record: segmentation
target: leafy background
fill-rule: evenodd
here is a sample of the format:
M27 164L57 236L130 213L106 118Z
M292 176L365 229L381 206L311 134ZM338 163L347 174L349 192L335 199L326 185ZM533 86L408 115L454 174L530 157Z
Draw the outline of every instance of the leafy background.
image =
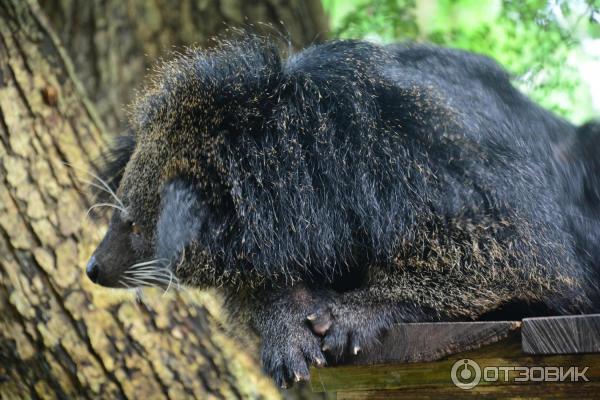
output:
M441 45L469 50L491 56L502 64L513 74L515 84L541 105L576 123L600 116L600 0L454 0L323 0L335 37L359 37L378 42L386 43L401 40L436 43Z

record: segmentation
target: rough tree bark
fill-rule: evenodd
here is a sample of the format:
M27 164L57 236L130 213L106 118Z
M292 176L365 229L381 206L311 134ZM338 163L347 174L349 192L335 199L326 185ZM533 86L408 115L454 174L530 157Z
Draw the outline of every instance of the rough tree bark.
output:
M327 21L320 0L105 0L99 1L45 0L41 4L73 60L78 73L100 114L110 130L122 129L125 121L125 106L130 102L133 89L139 86L147 68L151 67L158 57L166 56L168 52L193 44L206 45L208 39L230 27L241 27L254 24L255 29L261 30L261 24L272 24L271 28L262 27L262 31L282 31L291 38L293 44L298 47L323 39L327 31Z
M77 176L86 176L64 163L88 170L106 139L102 127L74 74L72 65L36 4L31 0L1 0L0 8L0 398L157 398L276 398L280 395L260 372L255 361L226 336L221 327L218 304L209 295L194 293L149 294L145 303L132 301L133 295L92 286L84 276L83 267L100 236L96 226L84 219L87 202Z

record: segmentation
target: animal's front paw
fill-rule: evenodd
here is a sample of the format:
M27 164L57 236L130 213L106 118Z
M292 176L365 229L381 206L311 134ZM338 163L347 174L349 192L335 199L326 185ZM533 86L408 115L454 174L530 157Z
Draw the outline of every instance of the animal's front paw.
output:
M316 305L316 293L303 287L297 287L286 291L266 301L259 314L257 328L262 338L262 362L265 372L272 376L278 385L285 388L296 382L309 380L309 369L310 365L321 366L325 365L325 357L321 349L321 337L313 333L305 317Z
M307 324L300 321L297 327L285 326L269 335L263 336L262 353L262 359L263 367L268 374L273 377L277 384L281 387L286 388L295 382L306 381L310 378L309 368L311 365L320 366L325 365L325 358L321 349L321 338L312 333Z
M323 336L322 343L322 350L337 359L347 354L356 355L376 343L380 334L390 326L390 319L385 317L385 313L381 313L375 308L364 306L357 306L341 305L334 302L330 304L322 304L306 317L314 333Z

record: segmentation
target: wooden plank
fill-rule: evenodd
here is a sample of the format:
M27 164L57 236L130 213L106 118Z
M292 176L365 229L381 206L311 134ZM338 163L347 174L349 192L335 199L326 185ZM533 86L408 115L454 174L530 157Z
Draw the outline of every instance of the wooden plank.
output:
M405 400L444 400L467 399L514 399L518 398L537 399L557 399L598 400L600 391L600 383L595 382L581 383L561 383L541 385L513 385L491 386L479 386L470 390L464 390L454 387L432 388L428 390L418 389L398 389L382 391L370 391L338 392L336 396L337 400L386 400L390 399Z
M594 314L592 315L564 316L556 317L528 318L523 320L522 331L522 347L524 352L528 354L539 354L543 355L556 354L570 354L600 352L600 314Z
M405 362L421 362L437 360L454 353L475 349L497 342L506 338L512 333L518 330L521 322L515 321L495 321L493 322L415 323L394 325L380 341L381 342L366 353L360 353L356 356L349 356L335 362L331 362L330 365L349 365L387 364Z
M337 392L337 399L375 399L384 398L429 399L460 398L576 398L580 399L599 398L600 388L600 315L543 318L532 318L524 320L522 325L518 322L425 323L396 325L382 340L380 344L366 354L343 360L335 366L311 370L311 385L314 392ZM476 362L477 368L484 373L491 371L501 371L502 379L480 379L475 387L468 390L459 388L452 380L452 369L457 365L464 370L465 359ZM585 380L557 382L547 378L545 382L530 380L519 382L515 380L524 369L528 371L557 371L561 368L560 372L575 369L585 372Z
M311 387L314 392L343 392L389 390L421 390L428 393L432 390L441 390L445 388L459 394L469 391L456 387L452 380L451 372L455 363L464 359L474 360L482 371L487 367L562 367L566 368L575 367L586 371L586 378L591 382L600 382L600 354L568 355L560 355L543 357L522 355L520 335L516 333L505 340L481 349L455 354L442 360L419 363L404 363L388 365L347 365L311 370ZM515 382L516 372L508 372L508 380L504 381L503 377L494 382L481 379L477 387L488 386L504 387L515 386L539 385L539 382ZM549 382L544 385L551 387L559 382ZM589 383L584 381L582 385Z

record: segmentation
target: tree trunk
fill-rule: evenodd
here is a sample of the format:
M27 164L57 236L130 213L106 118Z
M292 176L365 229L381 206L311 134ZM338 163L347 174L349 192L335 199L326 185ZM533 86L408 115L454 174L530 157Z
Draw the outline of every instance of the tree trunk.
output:
M100 237L97 227L84 219L87 203L78 177L85 176L80 170L88 170L106 139L101 125L75 76L70 61L33 0L1 0L0 8L0 398L142 398L277 398L279 394L261 373L254 359L243 352L221 329L219 304L210 295L193 292L148 293L145 302L135 302L132 293L95 287L84 277L83 266Z
M129 104L133 90L138 87L147 69L151 67L159 56L167 56L169 52L194 44L205 45L209 39L231 27L249 27L252 23L255 29L273 34L277 31L283 31L284 36L288 35L297 48L324 38L327 31L327 22L320 0L130 0L75 1L71 0L44 0L42 6L66 47L90 96L110 130L123 128L125 120L125 106ZM270 29L264 23L274 25Z

